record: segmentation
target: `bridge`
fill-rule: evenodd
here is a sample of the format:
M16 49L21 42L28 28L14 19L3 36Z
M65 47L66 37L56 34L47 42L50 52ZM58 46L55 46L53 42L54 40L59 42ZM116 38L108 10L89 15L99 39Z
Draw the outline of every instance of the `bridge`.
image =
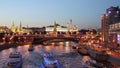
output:
M35 35L31 34L27 34L25 35L15 34L17 35L5 36L10 40L11 40L15 42L22 42L20 41L24 42L25 40L30 41L34 43L41 43L45 41L51 41L49 40L56 41L70 41L79 42L79 41L82 35L83 36L85 35L77 34L33 34Z

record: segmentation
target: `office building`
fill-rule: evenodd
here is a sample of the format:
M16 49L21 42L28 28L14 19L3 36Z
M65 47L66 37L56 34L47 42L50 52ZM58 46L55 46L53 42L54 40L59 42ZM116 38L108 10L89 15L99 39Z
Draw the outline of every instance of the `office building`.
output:
M103 41L105 44L105 45L109 44L107 43L114 44L114 46L117 46L117 44L120 44L119 40L120 42L120 37L118 39L118 36L120 36L120 9L118 6L116 7L111 6L111 7L107 9L105 14L102 15L101 20L101 25L102 33Z

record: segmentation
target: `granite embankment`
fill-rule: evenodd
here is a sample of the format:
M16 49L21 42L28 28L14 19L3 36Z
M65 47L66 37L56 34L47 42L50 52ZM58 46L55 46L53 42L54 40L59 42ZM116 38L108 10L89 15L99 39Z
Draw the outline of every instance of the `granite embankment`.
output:
M21 42L17 43L0 43L0 51L6 49L13 47L21 46L26 45L30 45L32 43L30 42Z

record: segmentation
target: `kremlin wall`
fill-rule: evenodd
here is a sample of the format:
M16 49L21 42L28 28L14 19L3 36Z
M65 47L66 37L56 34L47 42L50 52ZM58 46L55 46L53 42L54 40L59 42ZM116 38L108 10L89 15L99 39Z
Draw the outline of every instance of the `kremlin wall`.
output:
M51 25L44 27L30 27L26 26L28 27L23 27L21 22L20 20L20 24L19 27L14 25L14 21L12 24L11 28L10 29L6 26L1 26L0 29L0 33L15 33L19 34L28 33L33 33L31 34L36 33L41 33L48 32L46 33L59 32L60 33L65 32L63 33L68 32L72 32L70 33L74 32L78 32L78 28L77 25L72 25L72 20L70 20L69 24L68 22L66 26L61 26L60 24L56 23L56 20L53 25Z

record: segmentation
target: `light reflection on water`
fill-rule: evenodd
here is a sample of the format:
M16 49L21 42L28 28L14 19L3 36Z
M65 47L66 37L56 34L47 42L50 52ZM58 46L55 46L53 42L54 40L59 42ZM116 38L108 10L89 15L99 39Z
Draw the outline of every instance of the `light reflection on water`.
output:
M86 62L91 60L92 59L88 56L84 56L82 59L82 63L84 66Z
M8 57L11 52L17 51L21 53L23 58L23 68L39 68L39 67L42 62L42 56L46 51L54 53L54 55L61 55L62 57L57 56L59 57L57 57L62 65L65 67L63 68L67 68L69 65L69 68L73 68L77 66L79 68L81 64L81 59L83 58L83 62L85 58L82 57L82 56L75 55L74 57L71 57L72 55L66 57L65 55L64 57L65 53L67 54L73 52L74 52L70 45L70 42L64 43L65 42L61 42L59 43L54 43L50 45L45 46L41 45L35 45L34 48L35 48L33 52L30 52L28 51L29 45L19 46L15 48L11 48L3 50L0 52L0 63L1 61L0 66L0 68L2 68L6 66L7 62L8 59L9 61L9 58ZM66 65L67 62L67 67Z

